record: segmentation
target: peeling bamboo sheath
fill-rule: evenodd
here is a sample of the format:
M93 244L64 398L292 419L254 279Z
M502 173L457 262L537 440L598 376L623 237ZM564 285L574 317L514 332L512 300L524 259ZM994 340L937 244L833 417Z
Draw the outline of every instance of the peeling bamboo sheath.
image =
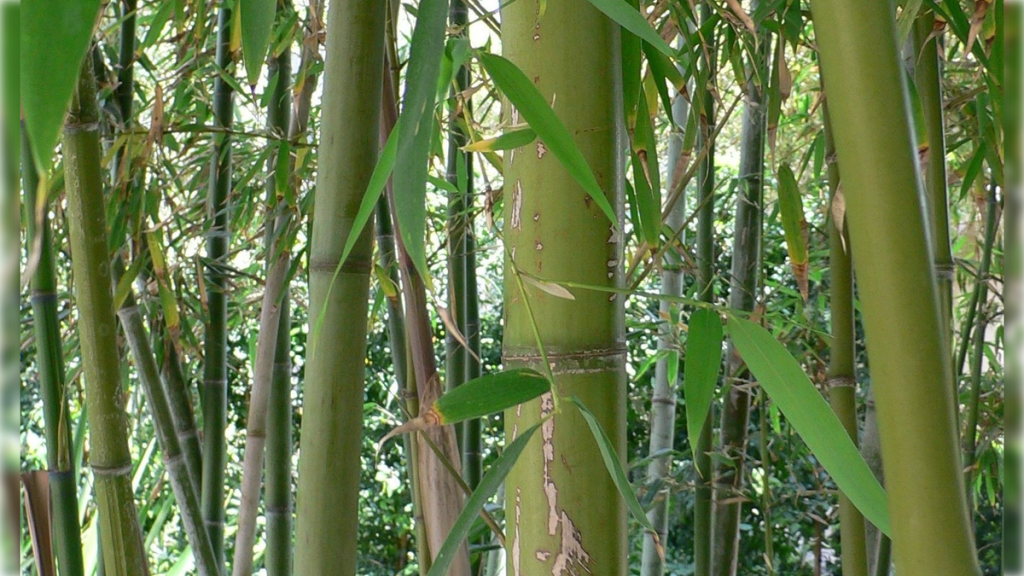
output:
M506 367L532 367L545 375L550 368L561 396L577 395L597 418L621 456L625 452L625 389L622 297L592 290L573 290L574 301L553 295L530 283L518 282L513 267L536 277L613 287L621 283L621 236L612 229L609 219L539 140L505 155L505 243L506 251L504 295L506 319L503 354ZM627 562L625 509L583 418L575 410L565 409L543 425L506 479L507 569L509 576L564 576L587 573L615 576L625 575ZM502 7L503 54L531 79L573 136L602 188L621 218L623 147L619 29L585 0L548 2L542 19L540 0L521 0ZM508 442L556 408L548 394L505 412L505 434ZM534 332L535 321L549 365L544 367ZM518 112L505 106L503 116L515 123ZM551 56L573 54L572 58Z

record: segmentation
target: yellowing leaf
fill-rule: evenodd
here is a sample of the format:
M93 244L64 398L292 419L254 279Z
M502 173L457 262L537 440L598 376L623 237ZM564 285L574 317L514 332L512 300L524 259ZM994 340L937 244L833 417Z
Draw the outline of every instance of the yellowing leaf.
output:
M799 187L793 172L787 164L783 164L778 170L780 212L787 248L794 274L796 277L799 289L805 302L809 297L808 273L807 223L805 219Z
M525 282L551 295L561 298L574 301L575 299L574 295L566 288L556 283L541 280L528 276L522 276Z

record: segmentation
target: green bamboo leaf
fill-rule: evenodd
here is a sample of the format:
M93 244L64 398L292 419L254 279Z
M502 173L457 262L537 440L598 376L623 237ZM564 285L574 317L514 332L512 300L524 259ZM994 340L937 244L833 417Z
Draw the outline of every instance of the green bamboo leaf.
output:
M521 147L532 143L536 138L536 133L531 128L525 128L521 129L508 131L497 137L477 141L463 147L463 150L473 152L485 152L502 151Z
M690 316L685 360L683 382L687 424L687 432L691 447L695 447L710 410L721 366L723 331L721 319L715 311L703 307Z
M633 136L631 160L635 185L636 200L638 205L639 225L643 233L644 239L649 246L656 247L659 241L661 222L661 191L659 169L657 162L656 142L645 91L641 89L637 106L637 116Z
M835 414L796 361L776 339L762 327L748 320L730 317L728 321L729 335L750 371L804 440L815 456L843 492L871 523L887 534L891 533L886 494L869 468Z
M597 443L607 469L616 487L624 499L630 512L648 532L652 534L659 548L661 547L656 531L639 502L630 484L618 455L611 441L594 415L583 403L579 398L574 396L569 399L576 406L587 423Z
M538 423L519 434L513 442L509 444L485 474L464 507L431 566L428 576L445 576L462 543L466 538L479 512L498 489L534 434L542 424Z
M435 130L434 113L437 84L441 71L441 63L444 52L448 5L447 0L436 0L420 4L413 33L410 42L406 84L399 121L395 129L398 133L397 153L394 174L395 215L404 246L412 262L424 280L429 284L429 272L426 262L426 184L432 138Z
M623 104L627 128L632 130L637 116L637 104L640 96L642 53L641 48L642 40L634 34L624 30L621 35L621 56ZM631 10L639 10L639 0L623 0Z
M651 45L645 42L641 46L647 59L649 70L654 80L669 121L674 123L674 119L671 113L672 102L667 87L668 83L672 84L677 93L682 94L686 93L685 81L680 71L670 58L654 49Z
M804 213L800 191L794 174L788 164L783 164L778 171L780 213L788 252L792 268L805 303L809 296L808 278L808 263L807 224Z
M101 4L100 0L33 0L22 3L21 12L21 65L20 69L21 103L34 157L40 173L45 173L51 165L53 151L90 42L92 32Z
M374 213L375 208L394 169L396 158L399 131L397 126L389 136L381 152L376 165L372 173L358 211L352 225L351 233L347 239L338 264L329 284L325 301L329 296L346 260L366 225ZM324 319L327 307L325 306L320 309L313 327L310 348L310 355L315 354L318 338Z
M511 369L473 379L447 392L437 399L429 412L435 414L440 425L451 424L496 413L533 399L550 390L550 383L546 377L531 369Z
M623 28L650 44L660 52L671 57L675 55L671 48L651 26L638 10L622 0L589 0L591 4Z
M979 141L970 161L967 166L961 188L959 198L960 201L965 197L980 173L987 153L985 141Z
M241 32L242 54L249 83L254 86L258 80L263 66L271 36L277 4L277 0L240 0L239 12Z
M486 53L479 53L479 59L493 80L547 147L599 206L612 223L617 224L616 214L586 161L569 132L539 91L515 64L497 55Z

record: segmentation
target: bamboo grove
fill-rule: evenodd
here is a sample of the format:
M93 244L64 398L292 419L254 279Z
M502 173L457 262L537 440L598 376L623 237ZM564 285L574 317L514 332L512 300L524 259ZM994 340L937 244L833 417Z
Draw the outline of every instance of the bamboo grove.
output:
M981 575L1017 566L1002 536L1020 529L1003 515L1003 469L1015 456L1004 435L1004 290L1003 1L673 0L333 0L23 0L20 5L21 213L21 573L65 576L175 574L506 576L571 575Z

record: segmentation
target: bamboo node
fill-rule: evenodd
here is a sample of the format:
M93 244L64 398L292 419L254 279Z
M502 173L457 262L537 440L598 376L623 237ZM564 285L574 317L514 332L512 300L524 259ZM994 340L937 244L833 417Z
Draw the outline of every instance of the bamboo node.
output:
M847 376L840 376L838 377L829 378L826 382L826 386L829 388L852 387L850 388L856 387L856 382L855 378Z

